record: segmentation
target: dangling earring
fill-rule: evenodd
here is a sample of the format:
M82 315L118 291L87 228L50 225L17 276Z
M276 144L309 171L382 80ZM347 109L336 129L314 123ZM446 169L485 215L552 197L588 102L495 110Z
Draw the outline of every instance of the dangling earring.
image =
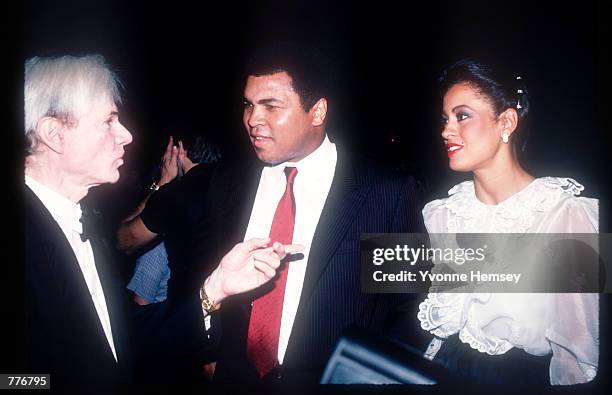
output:
M502 137L502 142L507 144L509 140L509 136L508 133L504 132L501 137Z

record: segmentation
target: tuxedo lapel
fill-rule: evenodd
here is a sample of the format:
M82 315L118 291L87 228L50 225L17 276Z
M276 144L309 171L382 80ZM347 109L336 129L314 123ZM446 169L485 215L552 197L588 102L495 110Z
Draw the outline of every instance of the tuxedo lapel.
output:
M89 291L78 262L73 250L65 236L62 230L48 210L30 188L26 187L26 200L28 200L32 210L31 214L34 219L30 226L39 228L40 234L45 235L44 240L49 246L54 256L40 257L48 260L49 264L52 262L58 265L57 270L60 270L66 274L66 280L71 283L71 288L74 292L84 296L89 296ZM84 299L90 305L88 309L96 316L95 307L90 297Z
M95 231L90 239L97 273L101 283L111 325L114 344L118 359L124 357L125 347L125 342L124 329L122 325L124 318L121 313L122 309L120 297L124 291L117 276L111 264L113 262L109 254L109 250L105 240L101 238ZM105 335L103 329L100 323L104 337Z
M71 247L62 230L44 205L30 189L26 186L26 198L29 202L34 220L31 226L40 227L40 233L47 235L43 238L49 245L54 256L39 257L48 261L48 264L57 264L57 269L56 277L66 282L65 286L71 300L63 305L63 309L74 309L80 313L84 307L90 321L94 323L94 329L98 338L105 339L105 334L85 280L77 259ZM99 264L96 256L95 261L102 284L105 284L100 273ZM114 359L110 348L108 348L109 357ZM105 298L108 292L104 287Z
M25 195L26 199L25 233L27 305L26 303L26 335L33 343L34 348L28 350L28 362L36 369L41 369L54 375L56 384L62 383L76 385L94 382L102 384L114 385L119 377L119 370L109 345L85 280L76 257L62 230L36 195L28 188ZM108 287L103 287L108 307L110 298ZM113 321L113 336L117 326ZM113 314L113 308L109 307L109 313Z

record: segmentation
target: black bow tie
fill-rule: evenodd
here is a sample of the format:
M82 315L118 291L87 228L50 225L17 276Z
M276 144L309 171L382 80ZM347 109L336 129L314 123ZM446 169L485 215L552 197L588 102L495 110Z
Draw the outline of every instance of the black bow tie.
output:
M85 218L81 217L80 221L82 224L82 231L80 235L81 240L84 242L90 238L90 231L88 228L88 221L87 221L83 219Z
M94 210L86 208L82 208L82 215L79 221L81 222L82 226L82 231L80 235L81 240L84 242L92 237L95 233L96 224L98 219L98 213Z

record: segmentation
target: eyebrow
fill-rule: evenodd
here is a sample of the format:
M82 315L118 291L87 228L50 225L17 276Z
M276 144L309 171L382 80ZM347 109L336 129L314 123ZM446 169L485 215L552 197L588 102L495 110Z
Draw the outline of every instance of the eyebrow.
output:
M455 113L455 112L463 107L467 108L471 111L476 111L469 106L464 104L463 104L455 106L451 109L451 113ZM442 110L441 116L447 118L448 116L444 110Z
M472 111L474 111L470 106L463 104L456 106L450 111L454 112L463 107L465 107L471 110Z
M261 104L266 105L264 104L278 103L282 103L282 100L281 100L274 98L264 98L266 99L261 99L256 102L256 104ZM246 98L243 98L244 102L248 103L252 103L251 101Z
M118 117L119 116L119 112L117 111L111 111L108 116L108 118L114 117L114 116Z

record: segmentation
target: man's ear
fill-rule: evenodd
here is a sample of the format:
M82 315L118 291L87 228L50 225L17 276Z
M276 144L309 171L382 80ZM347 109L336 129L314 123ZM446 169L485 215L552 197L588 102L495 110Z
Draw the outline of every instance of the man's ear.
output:
M61 155L64 151L64 124L54 117L47 116L41 119L37 124L36 131L37 131L36 135L39 142L46 146L53 151Z
M502 112L499 117L499 121L501 126L501 134L505 133L509 136L515 131L518 125L518 121L519 117L517 112L514 108L509 108Z
M312 126L322 126L325 121L327 113L327 101L325 98L321 98L314 104L310 111L312 115Z

